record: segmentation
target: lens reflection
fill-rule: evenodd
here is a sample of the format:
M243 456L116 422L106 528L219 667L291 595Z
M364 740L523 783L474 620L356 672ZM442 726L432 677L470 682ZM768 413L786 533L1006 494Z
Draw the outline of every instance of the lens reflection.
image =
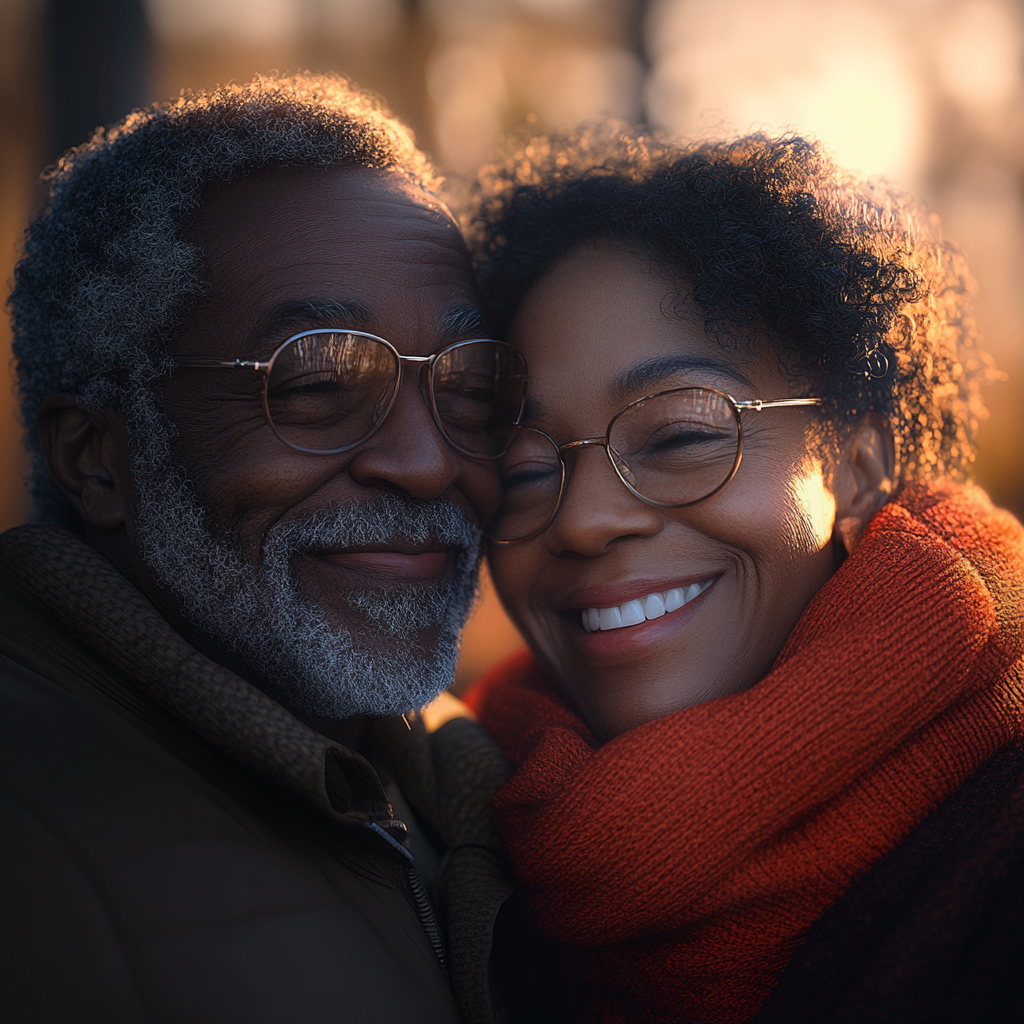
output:
M557 448L548 436L532 428L518 428L506 453L497 463L503 491L502 503L488 533L493 539L504 541L523 539L542 528L554 512L561 492L564 470Z
M520 354L507 346L487 341L476 341L449 349L438 357L433 368L433 395L438 417L450 441L461 449L489 458L496 457L506 450L521 409L526 390L526 365Z
M315 331L294 338L274 356L269 373L266 392L267 411L274 430L285 443L301 450L319 453L340 452L356 445L376 428L394 404L400 361L393 349L381 339L356 332ZM452 446L476 457L494 459L507 449L525 397L526 367L522 357L506 345L484 340L456 345L440 354L430 369L430 394L440 429Z
M366 336L344 333L318 333L298 337L276 355L267 383L267 407L274 429L285 442L303 450L319 452L337 450L353 445L369 432L391 403L388 392L397 377L398 361L387 345Z
M699 501L719 488L731 475L738 453L739 423L731 405L723 395L705 389L684 389L652 397L630 406L613 421L609 441L622 463L614 458L624 480L647 499L670 505L681 505Z

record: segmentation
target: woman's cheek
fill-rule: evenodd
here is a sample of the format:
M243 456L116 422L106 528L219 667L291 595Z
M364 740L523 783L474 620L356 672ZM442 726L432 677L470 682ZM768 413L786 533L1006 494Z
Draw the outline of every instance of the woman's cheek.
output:
M798 473L791 478L783 506L786 510L786 542L793 554L817 554L831 542L836 518L836 499L827 486L821 460L808 460Z

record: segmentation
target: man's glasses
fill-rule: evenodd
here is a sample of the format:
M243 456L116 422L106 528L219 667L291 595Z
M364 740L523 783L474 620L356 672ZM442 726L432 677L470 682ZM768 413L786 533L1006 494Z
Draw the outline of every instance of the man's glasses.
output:
M724 488L738 470L742 455L743 431L741 413L775 408L823 405L822 398L737 401L728 395L708 388L690 387L662 392L630 403L611 419L604 437L585 438L560 445L536 428L519 427L498 465L504 489L504 500L487 534L496 543L512 543L530 538L544 531L555 519L563 497L566 480L565 453L588 446L603 447L618 478L631 493L648 504L668 508L682 508L703 502Z
M230 368L255 371L264 374L263 402L269 426L285 445L302 452L330 455L352 450L378 431L396 404L406 363L418 365L420 390L440 433L455 450L474 458L499 459L512 443L525 398L527 371L523 357L507 344L490 340L460 341L431 356L402 356L389 341L364 332L321 329L298 333L279 346L267 362L185 355L174 360L179 367Z

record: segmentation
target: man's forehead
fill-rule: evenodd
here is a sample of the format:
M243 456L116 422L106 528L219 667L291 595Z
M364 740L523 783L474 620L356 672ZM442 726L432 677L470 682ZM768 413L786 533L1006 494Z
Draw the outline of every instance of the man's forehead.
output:
M384 335L402 346L402 331L415 333L404 340L416 348L481 332L482 320L477 306L468 259L460 233L444 204L395 173L359 169L274 171L251 176L210 196L193 228L193 238L205 251L209 289L195 316L214 320L224 336L210 341L218 348L229 341L237 350L257 356L299 330L329 326ZM184 344L201 341L187 328Z
M206 248L230 245L237 237L266 234L267 219L291 218L294 227L301 227L305 219L318 224L324 217L349 221L356 228L362 220L379 222L397 220L421 223L443 233L459 234L455 218L441 199L425 190L396 169L375 169L360 167L337 167L333 168L279 168L262 170L213 189L206 194L191 226L191 232Z

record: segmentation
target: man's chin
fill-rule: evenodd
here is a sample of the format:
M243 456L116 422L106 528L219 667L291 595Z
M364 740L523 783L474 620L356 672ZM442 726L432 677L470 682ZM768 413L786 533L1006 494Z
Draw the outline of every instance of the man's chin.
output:
M453 643L448 630L443 623L434 623L418 628L385 629L365 613L353 607L346 601L336 600L328 603L310 602L311 608L322 616L322 621L327 628L336 634L350 637L354 647L365 655L378 661L385 660L394 661L407 655L419 659L435 653L439 645L446 642Z

